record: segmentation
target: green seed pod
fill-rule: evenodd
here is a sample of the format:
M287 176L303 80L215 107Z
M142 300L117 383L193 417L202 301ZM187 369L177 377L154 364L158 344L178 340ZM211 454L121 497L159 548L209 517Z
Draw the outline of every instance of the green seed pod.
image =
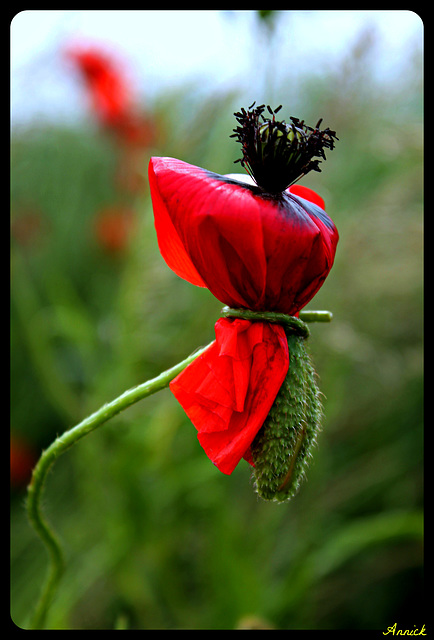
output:
M294 124L290 125L269 120L259 127L258 134L258 140L260 144L262 157L267 157L276 154L277 149L281 149L280 153L285 156L286 163L290 163L294 158L300 154L299 144L304 144L306 140L306 136L302 129L296 127Z
M323 412L320 400L320 393L316 383L316 375L305 346L305 337L287 330L289 353L289 370L265 422L252 444L251 449L254 465L254 482L256 491L262 499L280 502L287 501L296 494L304 477L320 427Z

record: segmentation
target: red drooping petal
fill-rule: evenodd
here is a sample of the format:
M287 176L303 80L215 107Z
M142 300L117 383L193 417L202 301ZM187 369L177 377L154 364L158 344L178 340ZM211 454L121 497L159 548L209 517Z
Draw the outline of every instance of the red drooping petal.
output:
M184 162L171 158L151 158L149 169L149 178L157 236L161 253L169 267L182 277L192 283L207 287L222 303L237 307L246 306L246 298L261 299L265 286L265 258L262 241L261 214L259 204L251 196L250 205L246 207L245 198L252 194L236 183L225 181L222 177Z
M189 282L197 286L206 287L206 285L201 278L186 251L182 241L171 219L166 202L163 199L157 180L154 169L154 164L158 164L160 175L160 180L164 181L166 171L170 179L170 164L153 163L151 159L149 166L149 182L153 205L155 224L159 248L162 256L170 268L179 276Z
M215 325L216 339L208 349L171 382L170 387L173 393L197 429L199 442L212 462L225 474L230 474L244 456L249 461L250 445L264 422L285 377L289 366L289 358L287 341L283 327L274 324L237 319L220 318Z
M246 299L258 299L264 295L266 264L262 241L261 210L251 193L239 184L200 168L172 158L152 158L150 176L155 175L154 190L158 190L161 198L165 202L168 214L186 251L208 289L223 303L236 307L246 307ZM171 243L167 243L169 251L163 254L169 266L173 251ZM157 234L159 213L154 206Z
M279 197L271 197L254 187L171 158L151 158L149 175L157 235L161 252L167 263L177 274L195 284L206 286L217 299L230 306L295 314L309 301L320 287L332 266L338 236L335 226L322 208L309 200L287 191Z
M325 205L324 201L316 192L309 188L298 184L294 184L289 187L288 191L292 194L298 196L315 204L321 208L321 209L325 210Z

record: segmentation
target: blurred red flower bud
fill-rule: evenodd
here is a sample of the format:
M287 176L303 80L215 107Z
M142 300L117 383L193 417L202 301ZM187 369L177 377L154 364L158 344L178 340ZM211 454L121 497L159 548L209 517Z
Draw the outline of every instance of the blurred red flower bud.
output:
M27 485L31 478L32 470L37 458L32 448L23 438L11 433L10 442L10 479L12 488L20 488Z
M94 221L95 234L100 246L110 253L114 254L118 254L125 250L130 240L134 227L135 216L133 211L127 208L112 206L101 210L97 215Z
M79 71L89 93L92 107L96 116L103 126L114 127L122 123L129 118L133 104L133 95L124 70L118 62L99 48L81 45L67 47L66 54L67 58L75 64Z

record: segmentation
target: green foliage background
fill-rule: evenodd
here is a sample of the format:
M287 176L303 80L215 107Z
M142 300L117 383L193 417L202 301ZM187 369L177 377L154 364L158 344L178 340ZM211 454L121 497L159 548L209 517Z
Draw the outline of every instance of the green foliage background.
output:
M291 75L291 63L277 86L267 86L268 71L253 83L248 97L231 92L204 96L193 87L157 98L151 106L159 134L140 162L145 180L149 155L173 156L220 173L232 172L239 150L229 136L235 124L233 112L253 101L284 105L282 117L295 115L314 125L320 116L341 138L319 174L309 175L303 183L321 193L341 235L335 265L325 285L308 307L330 309L335 317L330 325L311 325L310 348L325 398L325 422L308 478L297 497L284 506L260 501L252 490L249 465L241 463L230 478L222 475L203 454L192 426L168 389L138 404L73 446L55 465L47 483L43 508L63 541L68 567L49 616L49 629L234 629L258 627L280 629L385 629L392 624L411 629L426 622L423 585L422 184L422 97L421 52L415 52L401 78L386 90L372 77L374 38L366 33L335 69L321 69L300 79ZM11 153L11 229L26 212L38 212L40 226L29 244L11 237L11 429L37 451L105 402L176 363L214 338L213 327L222 306L210 294L179 279L167 268L158 251L148 188L134 196L121 190L115 181L117 145L90 121L72 127L37 123L13 133ZM23 505L26 488L11 486L11 616L16 625L24 628L46 572L47 554L27 522ZM97 242L92 221L100 208L120 201L135 209L138 225L127 247L120 255L109 255ZM262 46L266 48L273 36L268 16Z

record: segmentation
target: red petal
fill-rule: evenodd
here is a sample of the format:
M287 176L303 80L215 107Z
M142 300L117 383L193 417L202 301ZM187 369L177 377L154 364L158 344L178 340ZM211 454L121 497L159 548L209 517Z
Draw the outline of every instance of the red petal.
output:
M157 233L161 251L168 265L177 273L194 284L204 284L217 299L230 306L295 314L307 303L320 287L332 266L337 239L336 228L323 209L310 201L287 192L276 198L268 196L255 187L238 182L172 158L152 158L150 164L150 179Z
M294 195L298 196L315 204L321 208L321 209L325 210L325 205L324 201L316 192L309 188L298 184L295 184L289 187L288 191Z
M274 324L220 318L215 325L216 340L207 350L172 381L170 388L197 429L199 442L212 462L225 474L230 474L241 459L249 454L249 447L266 418L288 370L289 360L287 341L283 328Z
M170 268L180 277L197 286L204 287L206 286L185 250L179 235L172 222L167 208L166 203L163 199L158 182L163 181L164 183L167 174L169 179L172 175L171 170L170 163L165 164L161 162L161 158L152 158L149 164L149 180L154 212L155 224L159 247L162 256ZM153 167L158 166L159 175L158 181Z

